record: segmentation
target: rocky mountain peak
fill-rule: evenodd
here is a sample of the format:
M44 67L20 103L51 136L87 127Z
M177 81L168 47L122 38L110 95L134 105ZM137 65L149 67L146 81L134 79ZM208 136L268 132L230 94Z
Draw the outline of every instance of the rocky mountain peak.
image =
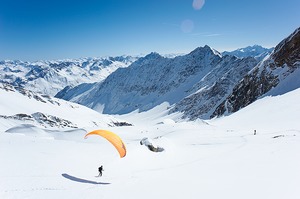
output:
M128 113L135 110L144 111L151 109L165 102L171 105L178 104L172 111L182 111L188 117L192 119L203 116L208 111L217 105L220 100L224 98L232 88L234 83L238 81L257 64L257 60L248 58L240 59L230 55L223 57L215 50L206 45L195 49L191 53L173 58L165 58L156 53L151 53L135 62L126 68L119 69L110 75L101 83L93 85L84 91L78 87L67 91L61 97L87 106L101 112L109 114L121 114ZM75 96L70 98L65 98L65 96ZM206 99L208 103L201 103Z
M285 39L278 45L276 47L273 54L272 53L272 58L273 58L276 65L281 66L285 64L286 64L290 67L294 68L295 67L294 64L299 61L300 61L300 27L294 31L290 36Z
M189 55L194 56L198 56L203 57L209 55L211 56L216 55L220 57L221 57L221 54L217 51L211 48L210 46L206 45L203 47L198 47L191 52L190 51Z
M237 111L246 106L250 104L262 96L273 93L280 94L284 94L284 93L300 87L300 82L297 77L300 72L300 28L298 28L289 36L281 42L276 46L274 51L268 58L264 60L259 64L244 77L233 89L232 93L219 105L211 116L211 117L218 116L225 114L229 114Z

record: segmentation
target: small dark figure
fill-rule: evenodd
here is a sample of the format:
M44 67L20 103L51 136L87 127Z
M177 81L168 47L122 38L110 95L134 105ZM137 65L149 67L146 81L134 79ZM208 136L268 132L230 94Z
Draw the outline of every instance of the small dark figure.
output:
M101 177L102 175L102 171L104 171L102 164L98 169L99 173L98 177Z
M256 130L254 130L254 135L256 135Z

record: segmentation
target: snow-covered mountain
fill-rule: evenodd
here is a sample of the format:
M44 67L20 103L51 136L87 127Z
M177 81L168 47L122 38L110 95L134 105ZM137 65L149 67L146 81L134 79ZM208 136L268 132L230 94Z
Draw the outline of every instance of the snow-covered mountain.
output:
M165 198L179 199L186 198L197 198L218 199L222 198L239 199L269 198L274 199L298 199L300 195L300 152L300 128L299 124L300 112L300 27L295 32L280 43L271 55L258 64L256 59L249 57L244 58L228 55L222 55L208 46L198 48L186 55L169 58L153 53L141 58L126 68L119 68L103 81L81 84L73 88L67 87L58 94L62 97L85 104L99 111L114 113L129 113L112 116L101 114L84 106L8 84L0 82L0 198L29 199L78 198L107 198L111 199L130 198L154 199ZM127 149L125 158L120 158L118 152L108 141L97 136L84 140L87 131L104 128L119 135ZM181 114L192 119L209 116L218 105L215 115L234 112L228 116L215 118L204 121L200 120L190 121L181 120ZM28 66L28 79L44 74L39 67ZM23 77L23 67L18 68L7 67L4 74L20 74L20 81ZM97 169L100 165L104 166L103 176L97 177ZM64 66L58 73L66 70ZM137 109L144 112L133 111Z
M86 107L60 99L40 94L18 87L7 84L0 83L0 128L3 128L2 123L6 129L13 128L19 125L30 125L38 127L52 129L70 128L99 127L118 126L126 123L122 120L118 120L111 116L101 114Z
M260 61L265 57L271 53L274 49L275 48L265 48L259 45L255 45L251 46L248 46L244 48L240 48L236 50L232 51L226 51L222 52L222 55L233 55L241 58L246 57L253 57Z
M10 61L8 60L0 62L0 82L4 83L8 83L18 87L22 87L30 90L53 96L59 91L68 86L75 86L82 83L88 83L101 81L118 68L122 67L126 67L136 60L138 57L124 56L120 56L118 57L88 58L47 61L26 62L20 61Z
M184 113L184 117L194 120L198 118L204 119L208 119L217 106L230 94L233 88L257 63L255 59L251 57L248 57L240 59L234 56L227 55L221 58L223 59L214 67L198 82L189 90L189 95L175 104L174 108L170 109L170 113L179 111Z
M212 116L221 115L235 112L255 101L262 96L269 95L280 95L300 87L300 27L294 31L294 32L275 47L274 52L269 57L264 60L246 75L241 82L235 86L230 96L229 95L216 110Z
M156 53L152 53L144 57L139 59L127 68L120 68L106 78L103 82L92 84L84 84L72 89L65 89L56 96L58 97L85 105L100 112L111 114L122 114L131 112L135 110L144 111L151 109L165 102L169 103L170 113L176 111L180 111L184 113L186 117L193 119L200 117L204 117L225 98L230 92L233 86L249 71L259 62L255 59L250 57L244 58L239 58L229 55L223 56L218 52L208 46L198 48L186 55L173 58L166 58Z

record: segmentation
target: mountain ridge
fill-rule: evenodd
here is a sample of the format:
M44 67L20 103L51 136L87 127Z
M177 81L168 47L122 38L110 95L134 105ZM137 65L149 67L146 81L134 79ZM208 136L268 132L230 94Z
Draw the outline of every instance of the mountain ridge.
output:
M194 107L194 113L190 115L191 107L183 102L178 105L174 105L186 98L187 102L188 96L192 96L196 93L201 93L205 86L212 89L205 89L210 96L218 92L222 94L214 101L215 104L229 92L223 91L231 88L233 83L238 80L255 66L259 62L255 59L250 57L244 58L239 58L229 55L222 56L219 52L206 45L203 47L199 47L187 54L173 58L166 58L156 53L151 53L133 63L128 68L120 68L106 78L103 82L92 85L89 91L79 91L84 94L74 95L74 90L70 90L65 93L61 92L58 97L82 104L100 112L108 114L122 114L131 112L138 109L140 112L148 110L164 102L168 102L170 106L170 113L176 111L180 111L184 112L185 116L194 119L204 115L204 112L197 112ZM231 77L239 76L233 80L224 80L225 77L218 70L223 72ZM63 98L71 92L74 98ZM216 86L214 81L224 81ZM215 80L207 83L209 79ZM76 89L81 90L78 86ZM219 90L215 88L219 86Z
M266 48L256 44L255 45L249 46L243 48L239 48L235 50L231 51L226 51L222 52L222 55L232 55L236 56L240 58L247 57L253 57L260 61L265 57L271 53L274 49L274 47L270 48Z
M62 89L67 86L75 86L82 83L88 83L97 82L103 80L111 73L120 67L126 67L137 59L137 57L125 56L120 56L116 57L90 58L71 59L48 61L25 62L18 60L14 61L8 60L0 61L0 82L11 84L18 87L22 87L30 90L53 96Z
M215 111L211 117L233 113L250 104L259 98L267 95L276 94L284 94L284 93L300 87L300 82L297 77L300 73L300 28L297 28L294 32L280 42L275 48L271 55L264 60L247 74L234 88L232 94L227 97ZM278 88L278 87L280 87L281 93Z

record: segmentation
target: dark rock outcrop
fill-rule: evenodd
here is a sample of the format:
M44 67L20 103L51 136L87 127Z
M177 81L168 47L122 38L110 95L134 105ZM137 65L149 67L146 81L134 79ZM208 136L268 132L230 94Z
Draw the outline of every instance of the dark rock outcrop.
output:
M276 46L274 51L269 58L265 60L258 65L244 77L240 83L235 86L231 94L219 105L211 116L212 117L233 113L250 104L265 94L273 89L282 81L288 78L295 71L300 68L300 28L298 28L288 37L281 42Z

